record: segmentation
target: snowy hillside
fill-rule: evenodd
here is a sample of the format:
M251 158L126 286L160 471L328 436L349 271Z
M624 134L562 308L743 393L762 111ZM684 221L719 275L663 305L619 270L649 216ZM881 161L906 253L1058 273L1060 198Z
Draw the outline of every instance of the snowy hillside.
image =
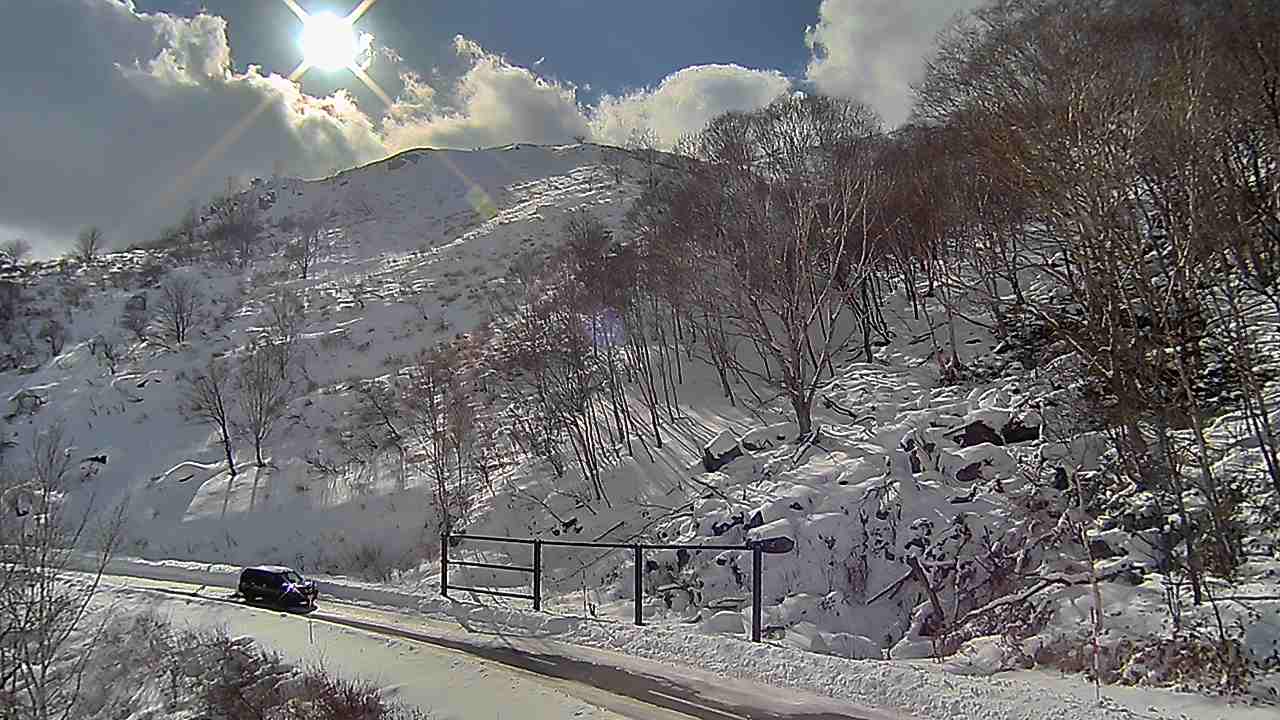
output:
M584 209L618 237L646 179L645 162L616 149L516 146L474 152L414 151L321 181L265 180L238 197L260 208L264 230L251 263L180 260L173 250L130 250L94 260L42 264L10 280L21 315L9 340L11 367L0 375L7 411L5 438L19 458L35 430L63 422L80 480L73 500L103 508L128 500L127 556L232 564L280 562L323 574L360 576L424 594L437 593L441 508L421 456L389 453L384 446L352 460L352 417L369 379L397 376L424 349L480 328L513 284L508 273L526 251L548 250L562 242L566 218ZM846 658L906 659L948 655L953 673L982 674L1040 665L1080 671L1094 667L1093 603L1102 596L1105 632L1095 640L1106 677L1127 682L1210 684L1161 652L1175 621L1208 631L1216 614L1260 669L1280 663L1280 601L1193 607L1152 548L1173 521L1148 513L1143 489L1121 487L1094 518L1078 513L1079 487L1117 461L1096 418L1078 417L1088 389L1068 355L1003 341L981 323L957 321L952 339L936 296L918 313L899 286L885 298L886 333L867 362L859 349L840 355L814 406L815 435L802 434L785 399L765 398L760 409L740 400L755 391L676 349L674 387L653 389L633 380L611 407L646 416L645 392L664 394L662 443L607 441L599 492L571 461L563 469L505 438L527 417L514 403L501 418L493 477L469 476L454 489L454 526L474 533L627 541L737 543L782 535L796 540L793 553L767 558L764 575L766 636L773 641ZM286 410L264 444L265 467L258 467L243 417L232 417L235 477L228 470L219 430L190 412L190 383L216 358L241 359L280 330L282 297L302 300L287 333L300 358ZM647 618L707 633L739 633L750 624L748 554L652 552L644 569ZM552 612L624 619L631 615L629 554L548 549L544 586ZM1250 556L1233 583L1210 581L1221 595L1275 597L1280 577L1268 534L1254 526ZM174 281L191 280L197 302L189 336L177 342L162 317L135 334L127 317L144 302L153 314ZM1225 413L1211 430L1223 468L1260 464L1240 417ZM310 218L319 221L319 249L304 274L290 260L290 244ZM523 574L466 569L456 583L507 589L527 587ZM1237 688L1258 698L1275 698L1276 678L1260 671ZM489 547L476 557L526 564L526 549ZM938 348L964 356L968 370L961 378L942 365ZM1026 289L1035 301L1052 302L1053 288L1029 274ZM951 622L944 637L926 623L936 603ZM1075 544L1077 527L1087 528L1088 550ZM1048 355L1046 362L1023 364L1027 353ZM22 492L10 492L6 504L22 505Z
M74 445L85 492L101 508L128 498L131 552L153 556L241 562L268 559L342 569L354 548L369 544L396 549L422 548L430 501L417 489L378 486L323 487L307 463L325 450L321 438L331 429L352 381L386 373L435 340L472 328L487 312L483 294L519 252L544 247L556 238L565 212L586 207L613 222L619 219L634 188L612 182L599 147L511 147L482 152L416 151L314 183L291 180L256 185L249 195L265 209L264 256L242 272L209 261L181 266L161 252L136 250L108 255L87 267L73 261L47 263L18 280L23 306L9 355L16 368L0 376L9 406L5 437L14 446L25 447L33 431L60 420ZM294 291L305 303L302 337L306 381L269 443L270 468L253 468L252 450L236 458L242 472L231 488L216 433L182 413L183 381L214 357L242 352L269 322L268 300L284 290ZM189 342L167 342L155 327L141 343L122 325L130 299L141 296L156 312L165 278L193 278L198 299ZM322 249L306 280L293 277L282 258L280 221L312 213L325 215ZM65 328L65 344L50 358L51 344L38 336L52 321Z

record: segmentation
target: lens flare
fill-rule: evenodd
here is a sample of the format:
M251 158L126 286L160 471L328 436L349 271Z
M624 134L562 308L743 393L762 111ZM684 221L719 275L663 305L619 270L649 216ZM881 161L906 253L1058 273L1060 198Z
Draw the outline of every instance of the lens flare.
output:
M331 13L322 13L306 18L301 40L306 62L325 71L335 71L356 65L360 50L356 34L350 22Z

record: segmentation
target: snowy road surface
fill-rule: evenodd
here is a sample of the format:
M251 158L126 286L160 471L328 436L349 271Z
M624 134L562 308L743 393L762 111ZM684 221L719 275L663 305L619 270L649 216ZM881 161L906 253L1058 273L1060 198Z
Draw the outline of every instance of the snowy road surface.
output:
M104 578L104 592L134 607L147 606L178 624L227 628L232 635L246 635L294 660L323 662L332 671L365 677L391 690L394 699L423 708L433 718L558 719L564 718L662 720L697 717L706 720L885 720L906 715L872 711L820 697L740 681L706 677L693 671L635 667L635 660L596 650L574 658L554 652L554 644L528 638L490 637L478 641L459 634L456 629L404 616L338 603L322 603L316 612L302 614L246 605L225 588L116 576Z

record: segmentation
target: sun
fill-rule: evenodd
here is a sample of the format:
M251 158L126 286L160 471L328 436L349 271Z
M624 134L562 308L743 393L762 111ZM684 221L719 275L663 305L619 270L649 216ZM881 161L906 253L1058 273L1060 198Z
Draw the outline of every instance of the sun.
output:
M301 42L306 61L309 65L328 71L335 71L356 66L361 51L356 33L350 20L327 12L317 14L306 18L301 38Z

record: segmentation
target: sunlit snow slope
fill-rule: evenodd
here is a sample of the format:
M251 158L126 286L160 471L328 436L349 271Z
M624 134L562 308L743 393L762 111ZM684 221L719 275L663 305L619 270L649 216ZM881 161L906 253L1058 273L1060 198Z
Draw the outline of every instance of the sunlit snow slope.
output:
M26 283L28 325L38 331L45 316L65 323L70 341L50 360L47 346L21 370L0 373L0 387L11 415L3 430L20 458L33 432L61 419L73 444L83 491L77 498L104 507L129 500L129 553L237 563L268 559L337 568L359 546L381 545L391 554L419 546L430 502L418 489L379 487L375 471L368 483L322 483L307 461L324 462L321 436L332 427L354 380L389 373L438 339L470 328L486 314L485 287L501 277L516 254L554 242L566 212L586 208L610 223L618 221L637 187L616 181L604 157L621 151L593 146L540 147L524 145L472 152L420 150L319 181L258 181L249 192L262 204L269 230L261 245L266 255L243 273L207 262L171 269L166 277L185 273L197 279L203 296L192 340L178 349L136 343L112 373L100 349L101 338L131 345L119 322L129 298L144 293L154 309L159 297L157 288L141 289L137 271L155 261L144 251L113 253L86 268L75 262L46 263ZM283 289L295 290L306 299L305 350L306 386L269 442L270 469L254 469L251 449L239 444L240 475L228 493L228 474L215 429L189 420L181 410L184 377L213 358L242 349L266 322L265 300ZM328 216L323 253L306 281L288 272L278 250L288 234L277 228L281 220L318 213Z

